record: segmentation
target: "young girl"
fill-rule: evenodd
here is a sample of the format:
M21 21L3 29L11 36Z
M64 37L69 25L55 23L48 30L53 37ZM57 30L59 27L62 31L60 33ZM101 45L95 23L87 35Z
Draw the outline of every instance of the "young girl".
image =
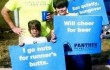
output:
M33 44L40 43L47 42L47 38L45 37L41 37L41 25L39 21L37 20L32 20L28 22L28 29L31 35L31 37L27 37L24 39L22 44Z

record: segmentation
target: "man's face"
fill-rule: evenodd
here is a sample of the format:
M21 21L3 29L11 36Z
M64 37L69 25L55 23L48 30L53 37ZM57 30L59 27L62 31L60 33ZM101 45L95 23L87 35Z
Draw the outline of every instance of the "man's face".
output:
M66 15L67 13L67 8L65 7L61 7L63 8L56 8L57 13L60 15Z

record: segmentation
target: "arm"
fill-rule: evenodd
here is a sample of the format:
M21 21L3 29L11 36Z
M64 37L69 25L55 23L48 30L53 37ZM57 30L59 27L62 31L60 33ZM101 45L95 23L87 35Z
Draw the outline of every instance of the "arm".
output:
M49 41L53 42L56 42L56 35L54 34L54 30L52 30L51 33L51 40Z
M3 10L2 8L1 13L4 19L9 26L12 30L13 32L19 35L21 34L22 30L21 28L16 27L9 14L10 12L10 10L5 7L3 7Z

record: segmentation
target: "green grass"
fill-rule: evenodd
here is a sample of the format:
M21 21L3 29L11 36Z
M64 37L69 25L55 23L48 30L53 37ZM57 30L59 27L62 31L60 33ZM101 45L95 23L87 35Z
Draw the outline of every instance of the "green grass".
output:
M110 39L103 39L102 42L102 52L97 54L92 55L92 64L95 65L103 65L107 64L107 61L110 57Z
M3 68L6 67L4 68L11 67L11 63L10 60L8 47L14 45L18 45L18 36L16 34L12 33L2 33L4 34L0 34L0 37L2 37L2 39L0 39L0 68L3 67Z
M16 45L17 43L17 39L18 39L17 35L16 35L12 33L7 33L9 34L5 33L0 33L0 67L10 67L11 63L10 65L10 60L8 50L8 46L11 45ZM5 30L3 31L8 30L10 29L8 25L6 23L1 15L1 9L2 9L4 5L8 0L0 0L0 30ZM13 15L11 12L11 17L14 17L13 16ZM12 18L12 19L13 19L14 18Z

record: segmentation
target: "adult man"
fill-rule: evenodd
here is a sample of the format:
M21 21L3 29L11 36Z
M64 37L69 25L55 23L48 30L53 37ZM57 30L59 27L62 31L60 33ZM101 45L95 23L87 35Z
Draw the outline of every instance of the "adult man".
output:
M9 0L5 5L2 10L1 13L5 20L12 30L13 32L21 36L20 39L24 39L23 38L31 35L29 34L28 30L28 26L27 25L28 21L35 19L39 20L41 23L42 28L42 32L41 35L44 36L48 36L50 31L50 24L48 23L49 24L45 23L48 21L42 21L42 11L54 12L53 4L53 0ZM18 9L19 11L19 27L17 27L13 21L11 19L9 13L11 11L15 11L13 10ZM50 19L50 17L47 18Z

